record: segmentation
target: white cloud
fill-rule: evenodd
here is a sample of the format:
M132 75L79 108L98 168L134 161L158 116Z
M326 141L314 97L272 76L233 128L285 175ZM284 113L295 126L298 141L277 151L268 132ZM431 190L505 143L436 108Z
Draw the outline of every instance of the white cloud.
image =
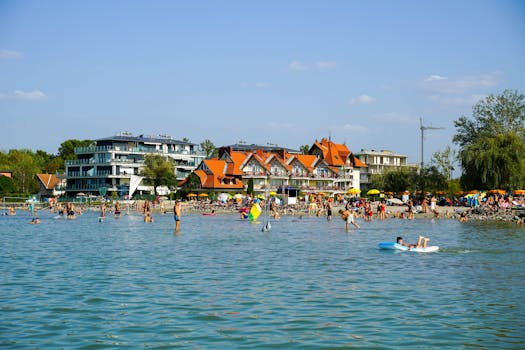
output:
M427 77L424 81L434 81L445 80L448 78L437 75L431 75Z
M432 75L426 78L419 84L422 89L437 94L466 94L476 90L490 88L500 84L502 81L502 72L493 72L482 74L458 77L456 78L447 78L437 75Z
M260 82L255 83L255 88L259 89L263 89L268 87L268 84L266 83Z
M18 59L23 58L23 53L16 51L12 50L8 50L2 49L4 50L0 50L0 59Z
M366 133L370 130L367 127L360 125L346 124L342 127L346 130L357 133Z
M335 61L323 61L315 63L315 67L318 69L332 69L336 68L337 65Z
M309 66L297 60L294 60L289 64L289 68L293 70L300 71L307 70Z
M41 91L39 90L27 91L18 90L16 90L12 93L0 93L0 100L30 100L32 101L45 100L47 99L47 95Z
M349 103L352 105L355 104L370 104L374 102L375 102L376 99L374 97L367 95L364 94L357 97L351 99Z
M289 68L292 70L299 71L316 70L320 70L335 69L337 65L338 64L334 61L323 61L312 63L304 63L298 60L294 60L289 64Z

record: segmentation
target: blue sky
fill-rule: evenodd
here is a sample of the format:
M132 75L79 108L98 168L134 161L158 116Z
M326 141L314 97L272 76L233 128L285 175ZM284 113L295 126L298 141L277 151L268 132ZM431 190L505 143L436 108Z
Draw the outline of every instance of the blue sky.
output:
M470 115L474 103L484 96L511 88L525 93L525 1L163 1L1 1L0 5L0 104L1 128L0 149L23 148L42 149L55 154L61 142L67 139L96 139L124 131L147 135L168 134L197 143L209 138L218 146L244 141L259 144L274 143L294 149L329 135L337 142L345 142L354 153L362 149L388 149L408 155L410 162L420 162L419 117L427 124L446 128L428 132L425 141L425 158L451 143L454 132L453 121L463 114Z

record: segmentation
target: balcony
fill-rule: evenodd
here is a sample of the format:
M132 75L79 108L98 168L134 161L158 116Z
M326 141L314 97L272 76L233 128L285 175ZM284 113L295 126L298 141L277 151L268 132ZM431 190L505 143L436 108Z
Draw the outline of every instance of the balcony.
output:
M68 184L66 188L66 191L98 191L102 187L107 187L107 184Z
M164 150L159 150L148 147L140 146L135 147L119 146L92 146L90 147L78 147L74 148L75 154L89 154L100 153L115 152L136 153L145 154L143 153L161 154L184 155L200 156L204 157L205 156L204 152L184 150L169 150L165 152Z
M74 148L74 153L77 154L87 154L101 152L108 152L114 150L114 146L93 146L89 147L78 147Z
M74 178L91 177L89 178L98 177L106 177L110 175L111 175L111 171L101 171L95 172L91 174L90 175L88 171L84 171L80 172L69 172L67 177L70 178Z
M91 158L89 159L66 160L65 163L67 166L82 165L105 164L105 165L112 164L135 164L140 165L144 164L144 160L130 159L122 159L118 158L112 159L106 160L108 159L100 160L99 160Z
M254 172L248 171L243 173L243 177L250 178L265 178L267 177L267 173L262 171L258 172Z

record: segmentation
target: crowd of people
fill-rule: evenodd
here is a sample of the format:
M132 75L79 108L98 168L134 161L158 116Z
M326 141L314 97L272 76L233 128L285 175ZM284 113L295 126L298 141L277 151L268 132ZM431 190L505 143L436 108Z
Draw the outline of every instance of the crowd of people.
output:
M510 212L511 208L521 207L525 208L525 200L524 196L514 197L494 194L484 197L474 207L461 209L457 207L453 210L444 210L437 205L441 200L433 196L410 199L400 207L389 207L387 198L374 201L364 198L338 196L328 197L320 194L307 196L294 204L286 204L276 196L270 196L266 198L246 195L233 196L220 200L204 199L172 202L159 200L127 201L123 202L127 213L133 211L142 212L144 222L150 223L154 222L153 212L164 214L173 211L176 233L180 230L182 211L183 205L185 211L192 213L202 213L235 212L240 213L241 218L247 218L249 210L255 201L260 200L268 204L270 215L274 220L278 220L283 215L315 216L319 217L325 216L327 220L332 220L335 207L340 217L345 223L346 230L350 230L350 224L354 229L359 229L358 219L368 222L374 220L385 220L389 218L407 219L412 221L418 213L429 214L438 219L442 215L448 218L455 218L462 222L467 222L473 214L485 214ZM105 202L101 203L98 208L82 203L67 202L63 203L52 199L48 202L50 211L57 214L59 218L74 219L86 210L100 210L99 221L106 219L107 212L111 212L116 218L122 214L121 201ZM37 215L37 208L32 202L27 205L32 217L31 224L39 224L40 220ZM3 215L16 215L15 208L10 207ZM517 223L525 224L525 217L517 217Z

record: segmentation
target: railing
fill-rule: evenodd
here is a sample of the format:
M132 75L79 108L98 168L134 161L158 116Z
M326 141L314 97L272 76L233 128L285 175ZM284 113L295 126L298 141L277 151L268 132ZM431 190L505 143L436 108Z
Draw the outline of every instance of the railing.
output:
M69 172L68 175L69 178L76 177L105 177L109 175L111 175L111 171L98 171L91 174L90 175L88 171L84 171L80 172Z
M94 164L94 160L90 159L78 159L76 160L66 160L65 163L67 165L77 165L90 164Z
M139 147L116 146L92 146L90 147L78 147L74 148L75 154L97 153L104 152L117 152L140 153L148 153L165 154L186 155L205 156L205 153L201 151L175 150L170 150L165 151L162 149L158 150L153 148L138 146Z
M187 162L189 163L183 163L175 164L175 167L183 168L186 167L190 168L194 168L199 164L201 163L191 162Z
M341 190L341 188L336 186L300 186L299 188L304 191L316 191L337 190Z
M109 164L113 163L124 164L143 164L145 160L127 159L120 159L118 158L106 160L99 160L91 158L89 159L65 160L65 164L68 165L78 165L99 164Z
M110 151L114 150L114 147L112 146L91 146L89 147L75 147L74 149L74 153L77 154L89 153L102 152Z
M248 177L265 177L268 175L264 172L260 171L261 172L244 172L243 176Z
M289 177L290 175L289 173L285 172L271 172L270 176L279 177Z
M66 191L79 191L77 190L86 191L97 191L102 187L107 187L108 185L104 183L105 184L70 184L66 187Z

